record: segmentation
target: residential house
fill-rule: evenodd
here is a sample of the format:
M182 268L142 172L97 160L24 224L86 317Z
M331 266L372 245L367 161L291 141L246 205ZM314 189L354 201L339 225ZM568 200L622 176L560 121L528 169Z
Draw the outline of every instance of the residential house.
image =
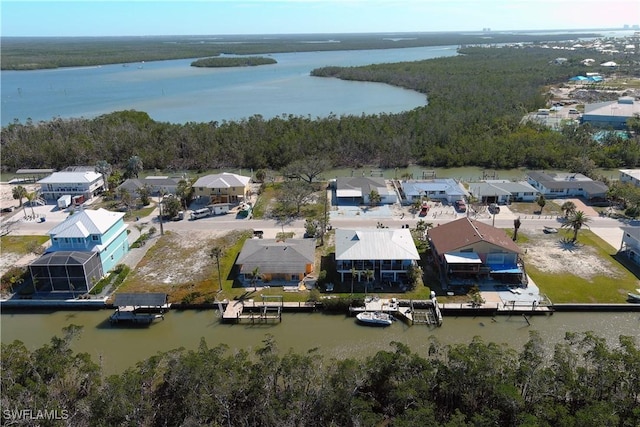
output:
M538 191L548 198L582 197L590 201L597 201L606 199L608 190L608 186L602 182L593 180L579 173L547 173L539 171L527 172L527 181Z
M632 261L640 266L640 226L629 226L622 228L623 234L621 245L619 253L625 255Z
M403 195L403 199L408 203L412 203L417 200L427 197L432 200L437 200L451 204L457 200L464 199L470 195L465 189L460 182L450 178L438 178L429 180L401 181L401 190Z
M636 187L640 187L640 169L625 169L620 171L620 182L625 183L630 183Z
M171 194L175 195L177 190L178 184L183 178L178 177L158 176L149 176L145 178L138 178L128 179L118 186L116 192L122 189L126 189L132 196L137 197L139 196L139 190L144 187L148 186L153 196L158 196L162 190L165 194Z
M588 123L596 127L600 127L616 129L627 129L627 120L640 115L640 101L636 101L632 96L619 97L617 101L610 101L591 104L585 104L584 111L581 119L583 123Z
M496 203L503 204L507 204L513 202L530 202L535 201L539 193L532 185L525 181L491 180L469 183L469 193L479 201L484 204Z
M31 276L39 285L39 289L47 289L53 291L69 291L69 283L73 283L76 292L88 292L102 276L112 270L121 260L129 249L127 237L127 226L123 221L124 213L111 212L101 208L97 210L83 210L70 215L65 221L54 227L48 233L51 238L51 246L47 249L47 253L30 265Z
M486 278L511 283L526 283L526 276L523 263L520 258L522 251L503 230L470 218L465 217L460 219L431 228L427 233L428 238L435 264L448 285L468 285L476 280Z
M224 172L224 173L208 175L199 178L193 185L195 198L204 198L205 203L229 203L236 204L243 200L250 192L250 186L251 178L246 176Z
M64 195L70 195L76 200L81 200L80 203L85 200L89 200L104 190L105 186L104 180L102 175L94 171L80 170L82 171L69 171L55 172L43 179L39 180L41 197L48 201L53 201L57 200Z
M420 258L409 229L359 229L355 230L343 229L336 229L335 236L335 250L336 268L342 282L353 280L358 281L370 281L379 283L398 282L407 282L409 269L417 266Z
M283 241L272 239L247 239L236 261L239 273L238 279L245 284L251 283L254 278L254 273L258 273L260 282L267 283L271 286L281 286L289 284L297 284L314 271L315 259L315 239L290 239Z
M392 188L388 186L384 178L361 176L363 177L340 177L336 179L335 186L336 205L350 205L370 204L370 195L374 190L380 195L380 204L392 204L398 202L398 197L396 191Z

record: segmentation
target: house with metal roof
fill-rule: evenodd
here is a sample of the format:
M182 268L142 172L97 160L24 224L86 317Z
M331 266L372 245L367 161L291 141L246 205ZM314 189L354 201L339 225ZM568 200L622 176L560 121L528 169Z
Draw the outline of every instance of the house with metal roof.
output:
M581 118L582 123L588 123L595 127L599 127L617 129L627 129L627 120L640 114L640 101L636 101L632 96L619 97L617 101L612 101L589 104L585 104L584 112Z
M61 291L70 291L69 283L73 284L75 292L88 292L97 282L101 278L118 264L129 250L127 235L127 227L123 219L125 213L111 212L101 208L97 210L84 210L76 212L48 232L51 239L51 244L46 253L29 266L32 277L37 284L38 290Z
M146 186L150 189L151 195L159 195L161 191L165 194L176 194L178 183L183 179L178 177L158 176L149 176L144 178L134 178L125 180L124 182L117 187L117 191L125 188L133 197L138 197L140 189Z
M254 274L258 274L261 285L277 286L296 285L314 271L315 259L315 239L289 239L285 241L273 239L247 239L235 263L239 270L238 280L246 285L254 282Z
M579 173L547 173L540 171L531 171L527 173L527 182L547 198L582 197L588 200L597 200L606 198L608 190L608 186L600 181L595 181Z
M398 197L396 191L388 186L384 178L361 176L363 177L338 177L335 182L335 200L337 205L351 205L370 204L370 195L374 190L381 196L380 204L392 204L398 202Z
M48 176L38 181L40 188L40 194L45 200L52 201L58 200L62 195L80 196L85 200L89 200L104 190L105 186L104 180L102 175L94 171L88 171L69 171L55 172Z
M406 282L408 278L408 272L411 268L416 266L420 258L409 229L397 229L378 228L350 230L346 229L336 229L335 236L335 250L336 268L342 282L354 280L358 282L369 281L381 283L392 282Z
M539 193L532 185L525 181L491 180L469 183L469 193L479 201L484 204L496 203L503 204L507 204L513 202L530 202L535 201Z
M448 178L437 178L429 180L413 180L401 182L401 186L403 195L403 200L409 203L422 199L423 197L427 197L432 200L438 200L449 203L453 203L457 200L463 199L469 196L469 194L462 184L454 179Z
M469 284L483 278L496 280L501 282L522 284L526 283L526 276L523 263L520 257L522 251L503 230L470 218L465 217L460 219L431 228L427 234L435 265L446 280L445 286L456 286Z
M250 186L251 178L246 176L225 172L223 173L207 175L199 178L193 185L195 198L204 198L206 203L238 203L246 197L250 192Z

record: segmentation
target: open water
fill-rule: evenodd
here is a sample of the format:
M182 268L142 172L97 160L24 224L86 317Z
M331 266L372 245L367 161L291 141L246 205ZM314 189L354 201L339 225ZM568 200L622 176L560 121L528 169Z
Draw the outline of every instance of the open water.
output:
M17 120L24 123L28 118L35 122L61 118L79 117L90 118L115 111L134 110L147 112L155 120L173 123L224 121L235 121L258 114L266 119L282 115L318 117L402 112L426 105L427 97L423 94L379 83L341 81L334 78L311 77L310 73L313 69L325 66L354 66L382 63L420 60L457 55L455 46L398 49L291 53L270 54L278 64L253 67L216 68L199 68L189 66L194 59L29 71L1 71L1 124L5 126Z

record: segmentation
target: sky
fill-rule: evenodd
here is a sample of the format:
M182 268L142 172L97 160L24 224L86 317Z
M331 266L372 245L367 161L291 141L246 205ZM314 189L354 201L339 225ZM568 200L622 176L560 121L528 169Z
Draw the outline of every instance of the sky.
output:
M108 1L74 0L67 1L51 0L0 0L1 27L0 34L4 36L121 36L176 35L283 34L459 31L477 31L487 28L495 31L569 29L621 28L625 25L640 25L640 2L636 0L303 0L112 0Z

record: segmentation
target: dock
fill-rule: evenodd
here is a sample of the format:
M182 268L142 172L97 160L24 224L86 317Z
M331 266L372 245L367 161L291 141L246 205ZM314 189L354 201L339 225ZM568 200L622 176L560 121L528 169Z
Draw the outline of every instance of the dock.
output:
M255 301L252 299L242 299L230 301L222 301L218 302L222 322L227 323L232 323L249 322L253 324L259 323L282 322L282 311L312 311L316 308L316 304L312 302L283 302L282 296L276 295L273 296L261 295L261 301Z
M140 293L138 294L132 293L115 294L115 299L113 304L116 310L109 318L110 323L114 324L122 322L126 324L141 325L150 325L155 319L164 319L164 315L170 306L167 301L167 295L162 293Z
M412 325L416 324L433 325L441 326L443 319L440 309L435 299L422 301L404 300L398 300L395 298L387 299L383 299L376 297L366 297L364 307L350 307L351 316L361 312L384 312L395 316Z

